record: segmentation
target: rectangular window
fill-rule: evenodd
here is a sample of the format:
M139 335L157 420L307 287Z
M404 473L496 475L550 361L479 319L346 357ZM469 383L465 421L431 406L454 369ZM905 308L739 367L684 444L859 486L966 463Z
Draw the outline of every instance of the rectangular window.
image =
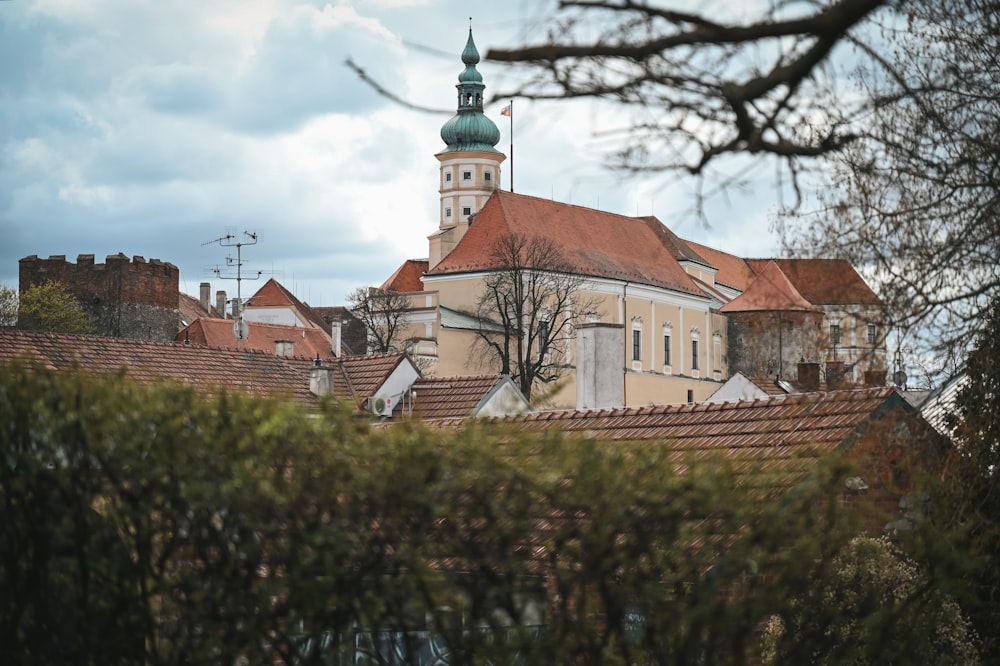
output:
M470 171L467 171L463 172L463 180L472 180L472 172Z
M699 348L698 340L692 340L692 370L699 371L699 361L698 346Z
M641 330L632 330L632 347L633 345L632 357L633 361L641 361Z
M537 328L537 345L539 353L539 358L543 359L547 350L550 336L550 323L546 320L539 320Z
M471 208L469 207L463 207L463 215L466 216L470 216L471 214Z
M450 172L446 172L448 173L445 173L445 181L447 182L451 182L452 178L452 174Z
M491 180L491 173L489 172L485 172L484 175L484 179L486 182L490 182Z
M868 345L873 346L877 345L877 329L876 324L869 322L867 325L867 339Z
M663 363L666 367L671 365L671 337L668 333L664 335L663 356Z
M445 210L445 217L451 217L452 215L452 211L451 207L446 207Z
M829 330L829 334L830 344L835 346L840 344L840 324L830 324Z

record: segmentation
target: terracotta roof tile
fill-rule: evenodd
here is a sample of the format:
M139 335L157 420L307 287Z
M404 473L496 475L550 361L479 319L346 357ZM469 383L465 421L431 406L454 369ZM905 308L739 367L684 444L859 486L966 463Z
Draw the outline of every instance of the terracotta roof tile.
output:
M772 259L774 260L748 259L748 264L758 272L770 261L775 263L804 298L814 305L856 304L879 305L881 301L847 260L839 259Z
M349 356L325 360L322 365L334 368L333 379L333 394L338 400L351 401L360 406L366 399L372 397L393 372L406 358L406 354L402 352L393 353ZM294 359L286 359L289 363L301 368L308 374L313 365L313 361L299 357Z
M774 311L819 311L816 307L806 300L792 284L774 261L769 261L744 292L720 308L720 312L728 313Z
M511 232L549 239L562 250L576 273L646 284L700 296L704 295L674 258L677 250L671 239L672 235L656 218L634 218L534 197L497 190L492 194L458 245L428 275L438 275L491 269L491 253L495 239Z
M462 376L464 377L424 378L415 383L412 388L415 393L413 404L413 416L425 419L433 419L470 416L491 393L506 378L495 376Z
M429 270L429 262L427 259L408 259L379 287L383 289L393 289L401 293L416 292L423 291L423 284L421 280L422 275Z
M810 466L806 461L846 446L888 405L898 406L907 416L915 413L892 388L877 388L790 395L743 402L691 404L581 411L543 412L490 420L491 423L504 423L522 431L557 427L564 431L613 442L644 442L666 447L679 464L691 456L705 459L720 455L736 463L774 462L793 477ZM443 427L462 427L464 419L444 419L436 423ZM785 461L798 461L789 469Z
M169 379L208 389L223 388L264 395L290 397L305 404L315 404L316 400L309 392L309 377L298 366L281 357L252 351L238 351L234 349L215 349L179 343L169 343L124 339L23 332L9 329L0 331L0 362L7 363L19 358L32 359L55 371L69 370L76 367L89 372L111 374L125 368L128 376L139 382L150 383L158 380Z
M755 273L745 260L737 256L690 241L684 241L688 246L717 270L716 277L717 283L742 291L746 289L755 277Z
M240 348L272 354L276 353L276 341L283 340L292 342L294 346L293 355L314 359L318 355L322 358L332 357L332 337L325 329L249 322L249 337L241 343ZM230 320L200 318L178 333L174 341L181 342L188 341L192 344L211 347L238 347L233 331L234 323Z
M258 307L286 307L292 309L305 324L324 329L328 328L323 318L308 305L299 299L275 279L270 278L256 293L247 300L245 307L249 308Z

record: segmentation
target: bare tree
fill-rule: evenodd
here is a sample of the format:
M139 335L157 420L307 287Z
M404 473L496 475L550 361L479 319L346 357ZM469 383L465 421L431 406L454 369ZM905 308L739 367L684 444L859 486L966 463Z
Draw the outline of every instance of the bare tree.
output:
M873 99L899 100L895 105L875 104L862 136L833 161L835 186L819 191L820 209L810 216L798 211L780 221L785 246L793 253L844 257L866 270L875 282L903 346L912 348L909 371L921 355L933 359L930 372L952 372L987 319L983 314L1000 296L1000 35L1000 0L924 0L910 4L907 24L885 35L890 44L881 63L870 62L857 70L857 77Z
M831 0L813 3L773 2L750 3L737 12L730 4L723 11L711 4L691 11L692 2L636 2L632 0L563 0L543 43L488 51L487 59L526 66L530 76L515 89L501 93L530 99L599 98L613 101L637 112L621 136L623 148L614 155L618 165L637 170L683 169L699 175L718 156L736 153L771 154L796 167L800 158L814 157L842 149L857 136L852 122L872 101L862 96L845 96L830 60L838 44L862 42L862 27L882 6L894 4L885 0Z
M368 353L382 353L397 350L399 346L399 336L406 320L406 314L409 307L409 298L395 290L372 287L358 287L347 298L349 310L365 325L368 336Z
M536 385L551 382L562 376L568 367L568 355L576 323L589 316L596 315L599 301L582 293L586 278L575 273L561 250L549 238L517 234L508 234L498 238L491 252L491 263L495 267L486 277L476 303L476 316L479 322L478 340L471 353L495 365L499 373L511 376L529 400Z

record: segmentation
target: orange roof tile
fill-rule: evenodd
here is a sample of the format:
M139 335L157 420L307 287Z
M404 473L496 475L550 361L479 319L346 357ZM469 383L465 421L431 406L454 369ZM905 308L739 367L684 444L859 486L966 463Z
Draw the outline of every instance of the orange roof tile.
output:
M521 430L554 428L610 442L646 442L665 447L680 465L690 457L722 456L748 468L768 462L779 463L791 480L810 468L812 460L852 445L873 422L893 413L895 418L918 418L915 410L891 387L796 394L751 401L723 403L703 403L599 410L540 412L503 418L488 419L489 423L504 423ZM436 423L442 427L461 428L465 419L444 419Z
M803 298L775 262L771 261L767 263L757 276L750 284L744 292L720 308L720 312L727 313L773 311L819 311L816 307Z
M379 287L382 289L393 289L401 293L418 292L424 290L421 280L422 275L429 269L429 261L426 259L408 259Z
M214 349L179 343L166 343L117 338L106 338L25 332L0 328L0 362L8 363L22 357L57 371L79 368L88 372L111 374L125 368L128 376L137 381L145 383L168 379L208 389L223 388L263 395L289 397L306 404L315 404L316 400L309 392L309 376L298 366L281 357L253 351L238 351L234 349Z
M415 417L426 419L432 419L470 416L501 382L507 381L507 377L493 376L465 376L441 378L423 378L413 385L412 389L415 393L412 410Z
M804 298L814 305L856 304L879 305L881 301L848 261L843 259L775 259L771 260L751 259L747 263L756 271L761 270L768 261L773 261Z
M742 291L746 289L755 277L755 273L744 259L691 241L683 241L689 246L700 256L704 258L710 265L716 268L716 282L723 285Z
M333 394L336 399L353 402L359 406L367 399L374 396L376 392L387 380L393 372L408 357L402 352L349 356L323 360L323 366L333 369ZM286 359L288 363L302 369L308 375L315 362L305 358L298 357Z
M261 307L286 307L295 311L304 324L308 324L320 328L328 328L324 319L308 305L299 299L286 288L274 279L270 278L254 295L249 298L245 304L246 308Z
M534 197L496 190L490 197L454 250L427 274L439 275L492 269L491 254L496 239L510 232L549 239L563 252L577 274L623 280L660 287L699 296L704 295L675 259L677 248L673 245L670 232L656 218L634 218Z
M291 341L294 345L294 355L312 359L318 355L323 358L332 357L332 337L325 329L248 322L250 336L240 344L240 348L274 354L276 349L275 341L284 340ZM230 320L199 318L177 334L176 342L188 341L192 344L211 347L237 347L237 341L233 332L234 323Z

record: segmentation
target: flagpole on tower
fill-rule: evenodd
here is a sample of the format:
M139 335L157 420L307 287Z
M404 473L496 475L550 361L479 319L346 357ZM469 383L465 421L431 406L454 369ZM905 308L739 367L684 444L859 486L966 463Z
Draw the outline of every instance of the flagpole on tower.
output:
M513 137L513 100L511 99L508 105L501 110L501 115L508 116L510 123L510 144L509 148L510 156L510 191L514 193L514 160Z

